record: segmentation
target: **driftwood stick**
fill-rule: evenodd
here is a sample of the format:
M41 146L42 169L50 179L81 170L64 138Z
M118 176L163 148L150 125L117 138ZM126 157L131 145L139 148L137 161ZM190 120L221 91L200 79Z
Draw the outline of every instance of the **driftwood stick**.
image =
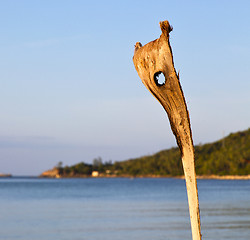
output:
M173 30L168 21L159 22L162 33L160 37L144 46L139 42L136 43L133 61L139 76L144 84L147 88L161 104L167 113L174 136L175 135L177 143L180 149L182 158L182 162L185 176L189 207L190 218L191 222L192 236L193 240L201 240L200 219L197 184L196 179L194 156L194 150L189 115L183 93L178 76L174 67L173 57L171 47L169 41L169 33ZM162 75L163 80L159 80Z

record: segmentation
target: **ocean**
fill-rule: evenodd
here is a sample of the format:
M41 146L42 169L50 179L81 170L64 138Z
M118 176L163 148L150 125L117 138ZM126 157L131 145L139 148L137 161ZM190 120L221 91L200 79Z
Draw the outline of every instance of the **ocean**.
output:
M0 240L131 240L186 240L191 239L191 232L185 183L184 179L164 178L100 178L66 179L16 178L0 178ZM250 180L210 180L200 179L198 183L201 217L202 236L204 240L250 240Z

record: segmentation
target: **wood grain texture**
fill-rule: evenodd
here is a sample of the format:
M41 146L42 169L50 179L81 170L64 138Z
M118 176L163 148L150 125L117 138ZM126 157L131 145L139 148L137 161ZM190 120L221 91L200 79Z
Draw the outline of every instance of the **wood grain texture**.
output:
M134 65L137 71L137 72L143 83L147 88L161 104L167 113L174 136L175 135L177 143L180 149L182 157L182 162L185 176L188 198L193 240L201 240L200 219L197 184L196 179L194 156L194 150L189 115L183 92L180 83L179 78L174 67L173 56L169 40L169 33L173 30L168 21L162 21L160 25L162 33L160 37L144 46L139 42L136 43L133 59ZM164 74L165 80L159 84L158 78L160 74Z

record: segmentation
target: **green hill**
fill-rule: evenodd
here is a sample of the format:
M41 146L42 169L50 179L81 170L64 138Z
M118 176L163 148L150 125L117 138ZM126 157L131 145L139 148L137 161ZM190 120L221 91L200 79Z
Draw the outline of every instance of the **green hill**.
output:
M197 175L246 175L250 174L250 128L248 130L231 134L228 136L216 142L197 146L195 146L195 155L196 171ZM183 171L182 166L180 153L178 148L174 148L162 151L150 156L147 156L118 163L114 163L120 167L120 172L125 174L129 172L129 175L158 175L162 176L167 175L176 176L183 175Z
M177 147L161 151L155 154L125 161L112 163L110 162L106 163L102 163L101 159L95 159L92 164L80 163L70 167L67 166L58 170L63 177L86 176L90 176L93 171L98 171L101 176L179 176L183 175L182 163L179 150ZM247 130L230 134L230 135L216 142L197 146L195 146L196 171L197 175L246 175L250 174L250 128Z

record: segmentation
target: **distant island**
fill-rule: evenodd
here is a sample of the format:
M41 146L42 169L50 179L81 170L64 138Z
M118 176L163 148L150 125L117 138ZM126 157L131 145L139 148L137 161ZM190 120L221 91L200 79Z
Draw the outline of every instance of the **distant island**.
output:
M13 176L10 174L0 173L0 178L4 178L11 177Z
M41 177L73 178L76 177L183 177L183 172L180 153L179 149L176 147L170 149L161 151L155 154L127 160L119 162L107 162L103 163L101 158L94 159L93 164L89 164L82 162L72 166L67 166L63 167L61 162L51 170L46 171L41 174ZM204 144L195 146L196 172L199 178L235 179L250 179L250 127L248 130L232 133L226 137L213 143Z

